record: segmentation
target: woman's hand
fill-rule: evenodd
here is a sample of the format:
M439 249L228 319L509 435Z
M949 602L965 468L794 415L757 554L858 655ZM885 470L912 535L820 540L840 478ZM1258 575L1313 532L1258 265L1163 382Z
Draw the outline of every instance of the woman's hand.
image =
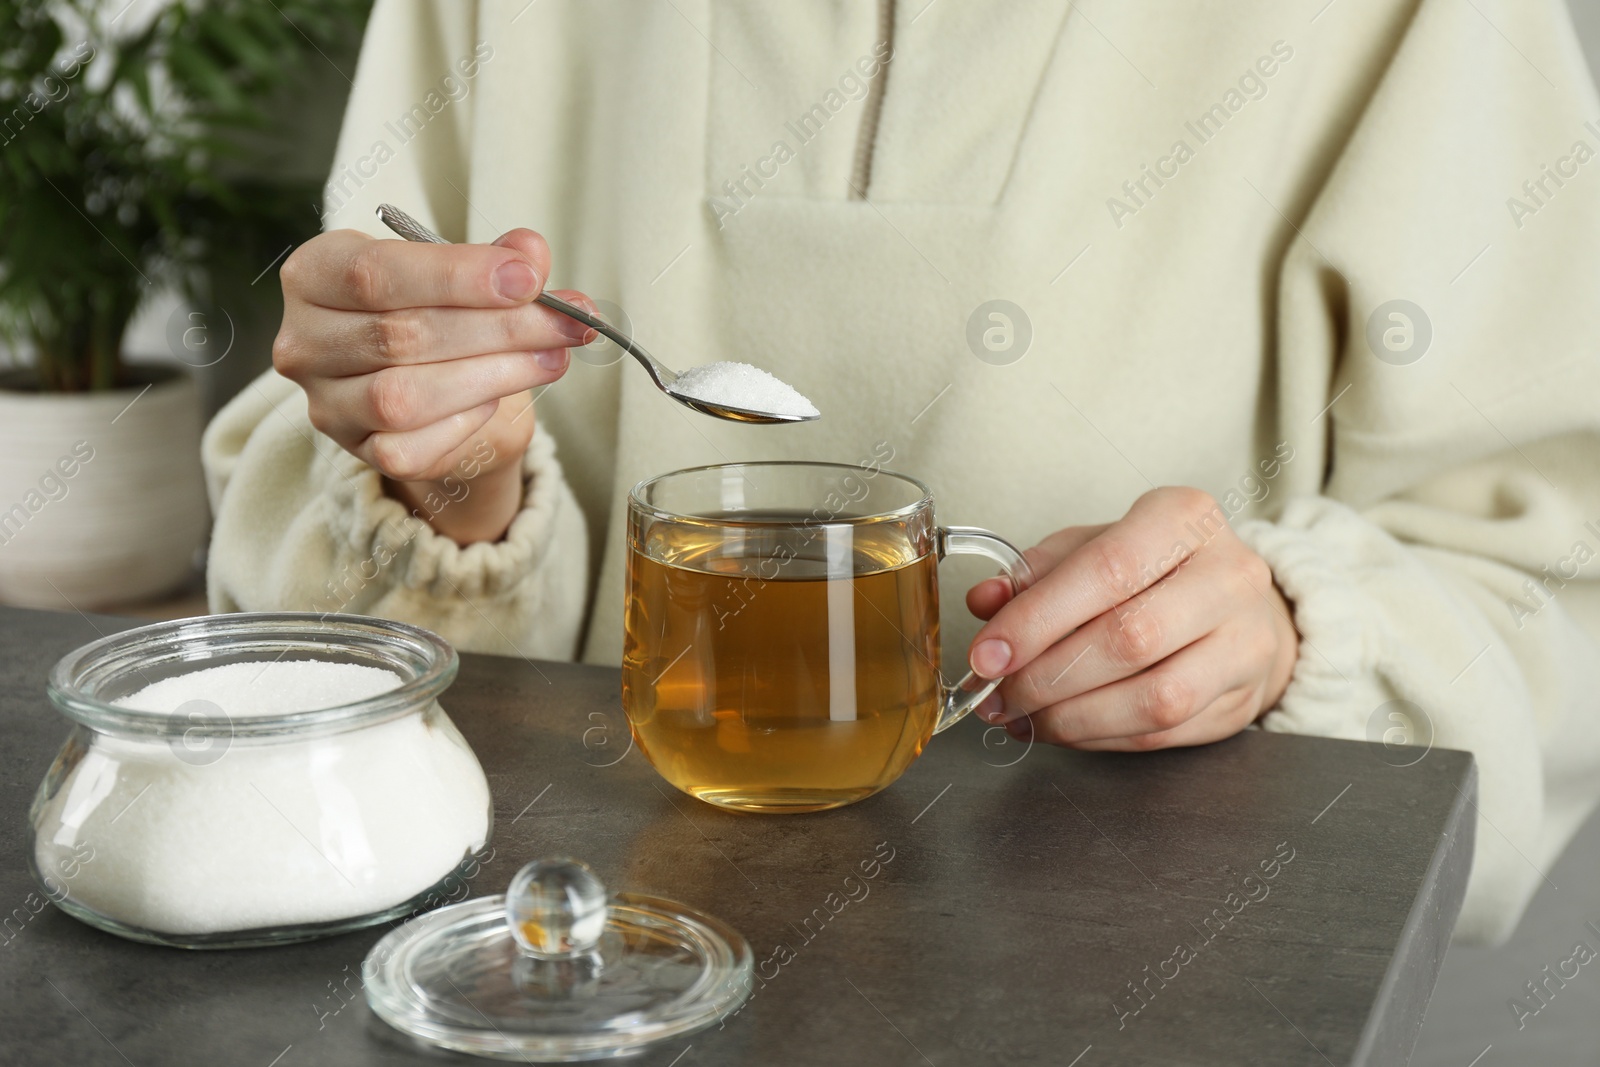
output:
M987 722L1004 723L1011 734L1084 749L1139 750L1206 743L1232 736L1275 705L1287 687L1298 652L1298 638L1287 603L1275 587L1269 565L1235 536L1218 504L1206 493L1190 488L1160 488L1140 497L1122 520L1107 526L1071 527L1057 532L1026 553L1037 580L1015 598L1004 579L991 579L974 586L966 598L973 613L988 621L973 641L970 664L980 676L1007 678L977 711Z
M527 390L557 380L569 366L568 348L588 343L595 331L534 302L550 272L550 251L541 235L522 229L510 231L491 245L437 245L375 239L353 230L330 231L305 243L290 256L281 271L286 312L272 352L277 370L305 388L312 425L379 471L390 494L414 509L424 500L451 499L443 510L421 509L438 531L464 544L501 537L522 504L521 462L535 425ZM592 311L594 306L581 294L562 291L561 296ZM462 495L462 470L476 470Z

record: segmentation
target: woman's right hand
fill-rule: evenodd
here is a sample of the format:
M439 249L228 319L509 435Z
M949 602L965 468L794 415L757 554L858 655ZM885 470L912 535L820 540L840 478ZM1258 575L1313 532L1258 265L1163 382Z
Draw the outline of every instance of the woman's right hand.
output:
M557 380L569 366L568 349L593 340L594 330L534 302L550 272L550 252L542 236L518 228L489 245L440 245L376 239L351 229L324 233L300 246L281 267L285 315L272 350L275 368L306 390L312 425L379 471L390 494L415 510L450 477L455 487L442 511L423 510L436 530L463 544L500 538L522 505L521 464L535 425L528 390ZM593 303L580 293L559 290L560 296L593 312ZM465 496L460 492L463 466L474 468Z

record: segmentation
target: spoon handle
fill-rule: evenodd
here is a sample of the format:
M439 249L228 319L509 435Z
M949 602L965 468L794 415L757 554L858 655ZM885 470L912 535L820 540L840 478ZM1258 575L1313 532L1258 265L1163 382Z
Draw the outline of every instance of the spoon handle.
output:
M444 244L451 243L405 212L385 202L378 207L377 213L383 223L396 234L409 241L425 243Z
M539 303L590 327L602 334L632 354L648 356L636 343L601 319L570 303L545 292L541 292L535 300Z
M660 387L664 388L678 376L662 365L632 339L603 320L568 302L542 291L536 298L537 302L594 329L643 362ZM439 244L451 243L405 212L389 204L381 204L377 211L381 220L391 230L408 241Z

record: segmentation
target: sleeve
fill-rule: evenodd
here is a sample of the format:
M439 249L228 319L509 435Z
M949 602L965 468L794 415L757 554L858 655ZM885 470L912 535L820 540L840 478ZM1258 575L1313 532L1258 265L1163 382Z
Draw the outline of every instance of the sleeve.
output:
M1269 562L1294 611L1303 644L1292 682L1263 728L1378 741L1396 724L1393 701L1409 701L1413 741L1473 752L1481 775L1474 865L1456 937L1466 943L1506 939L1552 863L1600 795L1600 518L1600 111L1563 5L1552 0L1467 4L1421 0L1385 72L1324 179L1304 190L1305 221L1290 233L1277 286L1277 351L1281 428L1326 461L1273 521L1241 522L1239 534Z
M310 426L304 392L270 370L217 414L205 433L202 454L215 520L208 567L208 597L212 611L285 610L359 613L408 621L438 631L462 650L570 660L576 653L586 606L589 549L584 517L556 458L552 436L539 426L524 457L524 505L501 542L463 547L434 533L421 512L450 506L447 496L413 512L383 493L378 473ZM372 211L377 202L392 201L453 239L466 236L472 116L479 68L495 55L491 42L477 40L476 4L441 0L379 0L371 14L324 199L324 229L350 227L388 238Z
M372 615L414 623L441 633L461 650L563 660L574 658L585 611L588 548L583 515L561 471L550 435L538 428L524 458L524 505L501 542L462 546L433 532L423 516L384 494L376 471L311 427L302 390L269 370L216 415L203 437L202 453L216 521L208 567L208 598L213 612L288 610ZM423 502L436 512L451 505L450 495ZM461 481L462 492L470 492L470 477Z

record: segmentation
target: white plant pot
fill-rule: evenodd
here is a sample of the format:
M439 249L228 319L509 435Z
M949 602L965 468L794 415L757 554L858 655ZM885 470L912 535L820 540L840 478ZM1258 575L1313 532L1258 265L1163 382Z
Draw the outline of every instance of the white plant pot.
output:
M165 368L139 368L149 385L107 392L56 394L7 389L0 381L0 602L32 607L87 610L154 597L173 589L189 575L197 548L203 543L209 519L199 453L201 425L196 384L187 374Z

